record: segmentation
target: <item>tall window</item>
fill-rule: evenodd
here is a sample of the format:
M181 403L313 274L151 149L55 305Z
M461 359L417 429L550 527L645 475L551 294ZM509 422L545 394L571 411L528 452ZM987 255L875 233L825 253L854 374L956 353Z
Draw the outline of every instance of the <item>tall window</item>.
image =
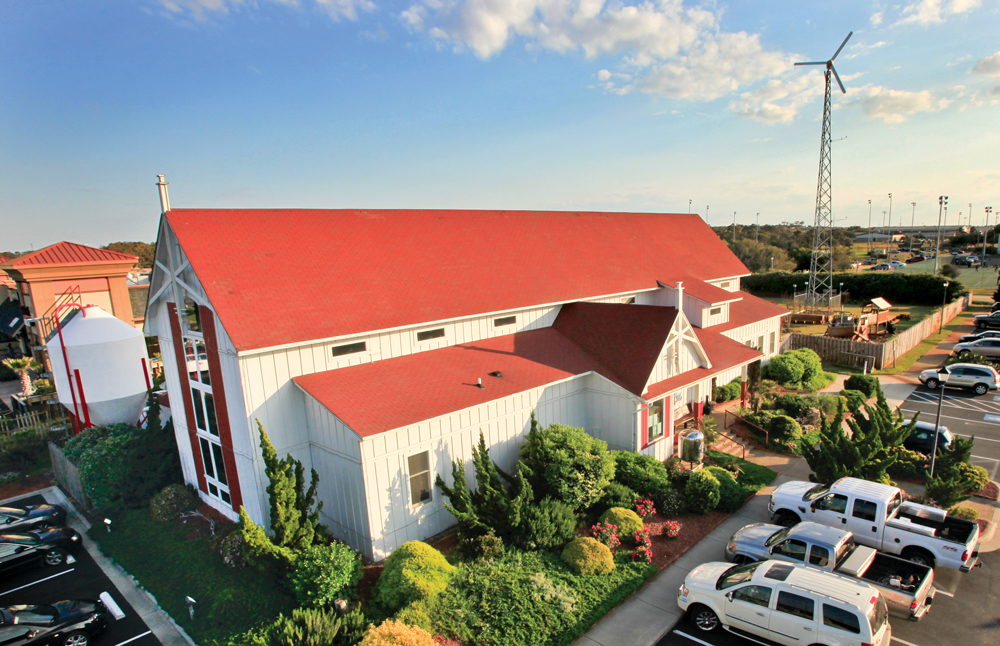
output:
M408 457L408 467L410 495L411 505L419 505L431 500L432 496L431 485L431 479L429 459L429 452L425 451Z
M208 494L228 505L232 503L223 456L223 448L221 443L205 341L201 331L200 313L198 307L185 301L185 312L182 318L185 329L183 337L187 377L192 399L191 404L194 411L195 423Z
M652 441L661 437L664 435L664 400L662 399L649 404L647 419L647 441Z

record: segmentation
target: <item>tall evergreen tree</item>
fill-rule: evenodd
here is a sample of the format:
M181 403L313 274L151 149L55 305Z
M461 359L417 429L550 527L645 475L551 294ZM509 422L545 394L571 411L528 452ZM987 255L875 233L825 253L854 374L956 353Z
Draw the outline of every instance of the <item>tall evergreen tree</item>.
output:
M319 528L319 513L322 503L313 508L318 480L318 473L312 469L310 486L305 490L304 467L289 454L283 459L279 458L276 449L269 439L261 422L257 420L263 460L269 483L267 489L269 495L271 528L275 545L299 550L311 545L316 541Z

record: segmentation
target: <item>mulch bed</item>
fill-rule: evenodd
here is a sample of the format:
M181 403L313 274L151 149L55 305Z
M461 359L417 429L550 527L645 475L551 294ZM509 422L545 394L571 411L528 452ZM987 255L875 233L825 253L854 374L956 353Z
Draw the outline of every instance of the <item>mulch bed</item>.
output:
M1000 497L1000 487L995 481L990 481L982 490L974 495L977 497L992 501L997 501Z
M0 500L22 495L57 484L51 471L46 470L17 480L0 485Z
M723 522L732 515L714 511L706 514L687 514L676 518L681 524L680 535L676 538L669 538L663 535L663 527L668 518L659 514L653 516L645 521L644 526L649 532L652 544L652 562L662 571L671 565L694 545L700 541ZM723 559L721 552L718 559Z

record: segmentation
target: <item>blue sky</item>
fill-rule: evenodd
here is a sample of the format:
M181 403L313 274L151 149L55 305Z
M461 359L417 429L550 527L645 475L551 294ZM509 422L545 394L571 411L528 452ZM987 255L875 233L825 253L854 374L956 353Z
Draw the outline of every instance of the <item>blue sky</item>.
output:
M982 224L985 204L1000 212L1000 8L998 0L788 1L412 0L108 0L76 3L52 0L0 0L0 212L4 226L0 249L35 249L62 239L94 245L114 240L154 240L158 209L154 175L167 173L174 207L435 208L570 209L687 212L689 202L713 224L749 222L813 221L823 83L821 68L794 68L793 61L827 59L850 30L854 36L836 62L849 93L833 97L833 208L838 224L867 224L869 198L875 223L881 222L893 192L893 220L923 222L937 221L937 195L950 194L949 221L970 213Z

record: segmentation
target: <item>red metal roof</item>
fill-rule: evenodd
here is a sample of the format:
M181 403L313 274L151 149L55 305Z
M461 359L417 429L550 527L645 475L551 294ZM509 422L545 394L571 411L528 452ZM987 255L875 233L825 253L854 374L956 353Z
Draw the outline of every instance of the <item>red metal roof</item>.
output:
M693 296L707 304L711 305L741 300L742 296L737 292L731 292L697 279L688 279L683 282L684 292Z
M497 211L383 210L224 210L174 209L166 215L213 306L238 350L247 350L552 303L565 302L656 287L656 281L696 278L706 280L749 274L748 270L696 214Z
M21 256L8 264L14 268L37 266L119 262L135 262L139 259L135 256L104 249L100 249L74 243L63 241L49 246L37 251Z
M760 352L715 332L716 327L709 329L701 329L695 328L695 332L708 356L711 363L711 368L696 368L651 385L643 395L644 399L654 399L662 395L710 377L729 369L749 363L764 356Z
M666 341L669 332L677 316L677 309L670 307L578 302L563 305L553 327L613 371L618 378L614 379L631 392L638 394L642 392Z
M296 377L293 381L361 436L365 437L491 401L591 371L607 374L608 370L592 357L553 328L549 327L385 360ZM492 377L488 373L500 370L503 377ZM484 388L477 388L477 379L482 379Z
M727 323L711 326L711 331L720 332L729 330L752 323L776 317L789 315L789 310L783 306L752 295L742 291L733 293L742 297L741 301L730 303L729 308L729 319Z

